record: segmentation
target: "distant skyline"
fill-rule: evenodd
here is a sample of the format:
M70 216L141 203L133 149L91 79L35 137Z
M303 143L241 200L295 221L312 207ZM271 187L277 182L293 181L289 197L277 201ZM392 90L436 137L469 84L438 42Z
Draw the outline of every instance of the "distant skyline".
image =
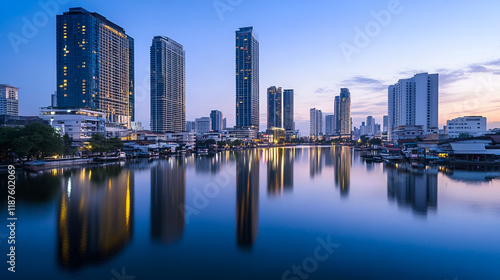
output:
M379 121L387 112L387 86L420 72L439 73L440 92L439 127L445 125L446 121L461 116L480 115L488 118L488 128L500 127L500 38L497 31L500 21L497 15L500 3L493 1L483 1L479 4L466 1L443 2L420 1L353 1L349 2L317 1L313 3L298 1L152 1L145 6L133 1L61 1L55 14L53 4L44 8L37 1L1 2L0 7L4 12L0 19L0 54L4 66L0 70L0 82L19 87L19 115L39 115L39 107L50 106L51 95L56 89L56 14L60 14L72 7L80 7L99 13L122 27L135 41L136 120L143 122L144 127L149 128L149 48L154 35L168 36L183 45L186 52L186 120L209 116L211 110L223 111L228 126L235 126L234 32L240 27L253 26L260 44L260 130L264 130L267 122L267 88L274 85L295 89L295 122L303 137L309 133L309 109L315 107L327 114L333 113L333 101L340 88L347 87L351 91L353 126L358 126L370 114ZM357 49L350 57L345 56L341 47L347 44ZM289 20L270 21L277 14ZM40 3L60 3L49 0L41 0ZM390 7L397 7L397 13L392 13ZM163 16L168 9L169 17Z

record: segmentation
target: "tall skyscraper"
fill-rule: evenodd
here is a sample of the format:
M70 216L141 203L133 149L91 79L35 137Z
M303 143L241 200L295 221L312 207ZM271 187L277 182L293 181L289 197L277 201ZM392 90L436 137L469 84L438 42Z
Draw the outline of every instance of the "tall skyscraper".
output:
M383 131L381 132L385 132L384 133L388 131L388 115L384 115L383 118Z
M211 124L211 130L216 132L224 130L223 129L223 115L221 111L216 110L212 110L210 114Z
M285 89L283 92L283 119L284 121L283 128L288 131L292 131L295 130L294 119L294 90L292 89Z
M255 37L253 27L245 27L236 31L236 60L236 74L236 126L242 128L242 127L251 128L257 130L259 129L259 43Z
M392 85L388 87L388 133L390 139L392 131L395 127L405 125L422 125L425 132L438 128L438 74L420 73L411 78L399 80L397 84Z
M211 123L211 118L209 117L202 117L200 118L196 118L195 121L195 132L199 134L202 134L210 132L212 126Z
M151 95L151 130L159 133L172 132L181 132L186 130L186 103L185 80L185 52L182 45L167 37L161 36L155 36L152 41L150 52L150 65L151 69L150 73Z
M326 115L325 118L325 134L328 135L334 135L335 133L335 115Z
M367 135L372 136L375 134L375 118L374 120L373 116L367 116L366 127L366 133Z
M282 88L280 87L272 86L267 89L268 105L267 128L274 128L272 127L281 128L282 126Z
M323 126L323 120L322 111L315 108L311 108L313 109L310 109L310 136L316 138L322 134L323 132L322 128Z
M0 115L18 116L19 114L19 107L18 94L19 88L11 86L11 85L4 84L0 84Z
M134 40L126 34L124 29L97 13L90 12L82 8L70 8L69 11L57 16L57 102L59 107L69 107L88 108L103 111L106 115L106 122L126 124L128 128L134 115L134 57L133 50Z
M351 137L351 131L352 125L350 107L351 109L351 98L350 94L349 89L345 88L341 88L340 95L335 97L334 104L336 123L336 133L342 137Z

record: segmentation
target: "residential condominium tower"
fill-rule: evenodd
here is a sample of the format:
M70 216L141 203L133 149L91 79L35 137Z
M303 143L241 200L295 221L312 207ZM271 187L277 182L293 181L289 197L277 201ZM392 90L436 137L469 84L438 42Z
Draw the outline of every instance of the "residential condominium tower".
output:
M150 72L151 130L159 133L172 132L181 132L186 130L186 104L185 81L185 52L182 45L167 37L161 36L155 36L152 41L150 52Z
M57 47L56 51L57 61L57 107L88 108L104 112L107 122L125 124L128 128L134 119L134 40L126 34L124 29L97 13L90 12L82 8L70 8L69 11L57 16Z
M292 89L285 89L283 92L283 128L287 131L291 131L295 130L294 117L294 90Z
M335 127L337 136L338 134L340 137L351 138L351 127L352 129L351 120L351 95L348 88L341 88L340 95L335 97L334 102Z
M282 128L282 88L280 87L272 86L267 89L268 108L267 109L268 113L267 118L267 129L274 128Z
M258 131L259 127L259 43L256 38L252 27L245 27L236 31L236 43L235 58L236 65L235 69L236 83L236 127L243 128L250 128Z
M310 109L310 136L314 138L316 138L324 133L322 129L323 125L323 120L322 111L315 108L311 108L313 109Z
M428 133L438 128L438 74L420 73L411 78L399 80L397 84L392 85L388 87L388 134L390 138L393 130L398 126L409 125L418 125L423 126L424 133Z

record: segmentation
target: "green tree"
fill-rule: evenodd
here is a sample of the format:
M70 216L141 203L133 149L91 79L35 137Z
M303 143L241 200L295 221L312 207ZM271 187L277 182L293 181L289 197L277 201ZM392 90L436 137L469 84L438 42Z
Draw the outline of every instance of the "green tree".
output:
M364 135L363 134L360 138L362 146L363 145L367 145L369 142L369 140L368 136Z
M373 138L369 140L369 143L372 145L380 145L382 144L382 140L379 138Z
M62 137L64 149L64 154L68 155L72 155L76 154L76 150L71 146L74 139L67 134L66 134Z
M468 138L472 136L468 133L460 133L458 137L459 138Z
M21 129L21 139L18 139L17 144L22 145L31 143L30 148L22 148L18 146L20 150L28 151L28 156L37 158L57 155L63 153L63 145L62 140L60 136L51 126L44 124L37 123L33 123L25 126Z
M104 153L105 152L110 152L118 150L123 148L123 144L119 138L115 137L108 139L106 139L104 135L100 133L98 133L93 135L89 141L90 145L90 149L92 152L96 152L100 154Z

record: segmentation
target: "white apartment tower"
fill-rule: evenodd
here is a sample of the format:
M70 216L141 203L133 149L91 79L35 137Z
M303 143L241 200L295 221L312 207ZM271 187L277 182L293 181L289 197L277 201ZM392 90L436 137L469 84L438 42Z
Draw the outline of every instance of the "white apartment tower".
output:
M391 138L391 133L396 127L404 125L419 125L423 126L424 132L428 133L438 128L438 97L439 93L438 84L438 74L420 73L411 78L399 80L397 84L389 86L388 91L388 134Z

